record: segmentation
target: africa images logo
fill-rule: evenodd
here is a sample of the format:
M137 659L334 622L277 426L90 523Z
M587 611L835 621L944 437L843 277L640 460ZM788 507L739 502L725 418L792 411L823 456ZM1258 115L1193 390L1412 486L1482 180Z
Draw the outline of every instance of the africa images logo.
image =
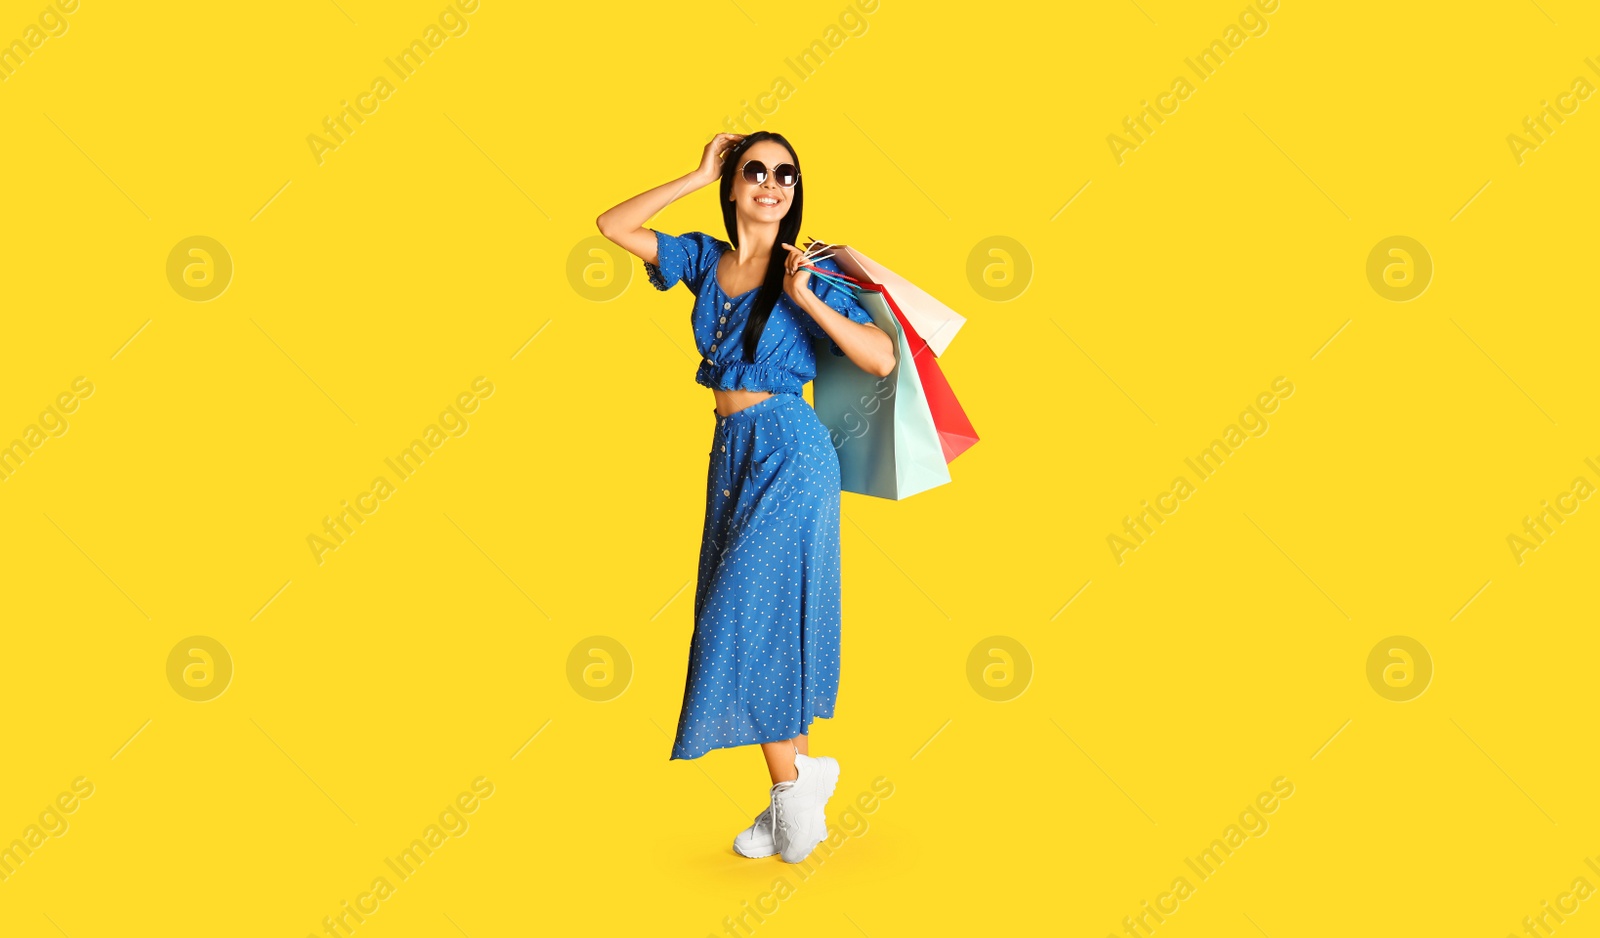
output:
M413 40L393 57L384 57L384 63L399 82L406 82L450 39L463 37L469 29L468 15L478 11L481 0L457 0L439 14L437 25L430 23L419 38ZM322 125L324 136L314 133L306 137L314 161L320 166L325 162L325 154L335 151L349 139L397 90L397 86L381 74L372 80L370 90L356 95L354 105L348 99L341 101L342 107L334 116L325 117Z
M485 377L479 376L472 381L469 391L463 391L439 416L438 422L428 424L421 436L393 457L386 457L384 463L396 474L396 483L381 474L374 478L368 489L357 494L352 505L349 499L341 501L342 510L325 517L322 535L314 533L307 535L306 541L316 563L322 566L326 554L338 549L355 533L356 527L363 524L397 491L397 482L411 479L433 455L451 438L463 436L470 430L470 423L463 414L473 414L480 406L480 402L493 394L496 386Z
M1198 483L1212 478L1249 439L1264 436L1271 428L1264 414L1273 414L1295 391L1295 386L1283 375L1272 380L1268 391L1261 392L1247 409L1240 412L1238 422L1225 427L1221 436L1194 456L1184 458L1185 465L1194 472L1197 481L1191 482L1187 476L1180 474L1173 479L1168 490L1157 494L1152 505L1150 500L1141 500L1142 509L1124 517L1123 536L1115 533L1107 535L1106 542L1118 566L1125 562L1125 556L1143 546L1169 516L1176 514L1182 504L1196 492Z

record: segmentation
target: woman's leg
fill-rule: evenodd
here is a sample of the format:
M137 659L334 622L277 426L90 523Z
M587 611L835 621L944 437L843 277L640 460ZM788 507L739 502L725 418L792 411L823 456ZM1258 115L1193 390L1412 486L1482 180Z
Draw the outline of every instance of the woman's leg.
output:
M808 735L801 735L793 739L761 744L762 753L765 759L773 785L785 781L794 781L799 777L795 762L795 754L808 755Z

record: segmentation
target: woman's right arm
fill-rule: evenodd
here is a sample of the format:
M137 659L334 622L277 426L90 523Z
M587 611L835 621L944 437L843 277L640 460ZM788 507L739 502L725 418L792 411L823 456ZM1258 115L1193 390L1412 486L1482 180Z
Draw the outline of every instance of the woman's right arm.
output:
M597 218L597 226L603 236L650 264L658 264L657 243L654 232L644 227L646 222L682 195L697 190L718 180L721 173L721 159L725 150L742 140L744 135L720 133L705 147L699 166L692 172L626 200L603 213Z

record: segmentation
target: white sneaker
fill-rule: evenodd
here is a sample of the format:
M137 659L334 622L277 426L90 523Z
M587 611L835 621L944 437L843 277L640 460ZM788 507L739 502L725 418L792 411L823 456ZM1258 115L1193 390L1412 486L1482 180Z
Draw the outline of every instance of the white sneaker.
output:
M839 773L838 763L830 757L813 757L797 754L795 760L798 777L795 781L779 783L772 788L771 805L775 846L785 862L798 863L804 860L827 835L825 807L835 788Z
M773 834L772 813L770 805L755 818L754 824L737 835L733 843L734 850L742 856L749 858L762 858L769 857L778 853Z

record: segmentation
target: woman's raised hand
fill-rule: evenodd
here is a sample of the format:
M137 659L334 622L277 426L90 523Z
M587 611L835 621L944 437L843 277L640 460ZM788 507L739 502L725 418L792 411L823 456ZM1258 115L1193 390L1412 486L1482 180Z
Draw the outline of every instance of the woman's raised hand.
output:
M786 252L784 286L785 292L796 305L801 305L803 296L807 291L811 273L802 266L809 263L807 253L790 244L780 245Z
M722 161L726 151L744 139L745 135L739 134L719 133L705 146L697 173L703 181L709 182L718 178L722 171Z
M603 212L597 219L597 225L602 235L649 264L659 264L656 232L644 227L651 218L685 193L716 182L721 173L721 166L727 150L745 139L745 135L719 133L706 145L698 167L685 175L641 193Z

